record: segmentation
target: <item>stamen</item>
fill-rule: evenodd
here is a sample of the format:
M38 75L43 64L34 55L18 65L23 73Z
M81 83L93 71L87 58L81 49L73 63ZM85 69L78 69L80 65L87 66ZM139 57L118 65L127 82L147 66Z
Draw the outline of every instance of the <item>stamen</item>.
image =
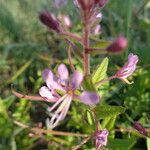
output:
M58 122L65 118L66 115L70 106L72 100L72 96L68 95L67 96L60 106L56 111L50 121L50 125L49 126L50 128L54 128L56 126L58 125L56 124L60 123Z
M67 96L67 94L65 95L58 100L48 111L50 112L56 108L58 104L59 105Z

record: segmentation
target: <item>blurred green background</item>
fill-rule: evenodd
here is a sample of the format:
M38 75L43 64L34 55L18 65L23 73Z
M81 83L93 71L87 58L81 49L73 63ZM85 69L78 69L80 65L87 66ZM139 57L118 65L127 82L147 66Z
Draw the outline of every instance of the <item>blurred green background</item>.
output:
M28 0L0 0L0 150L23 150L34 149L38 150L47 149L68 149L71 147L80 143L81 138L77 137L61 137L49 135L34 135L30 130L19 127L13 121L19 121L32 127L45 127L45 121L47 117L46 111L47 105L43 102L33 102L22 99L21 100L12 95L11 90L11 84L18 91L23 93L35 95L38 94L38 90L43 83L41 76L42 70L47 67L54 67L61 62L68 63L67 58L66 46L63 40L56 34L50 31L48 31L46 27L42 25L38 19L38 13L44 9L48 9L57 16L60 14L68 15L72 22L72 26L69 31L80 33L81 31L80 17L77 10L74 6L72 1L68 0L67 5L55 9L53 0L38 0L34 1ZM138 69L130 79L135 81L133 85L126 85L120 81L117 80L112 82L106 87L109 92L105 92L103 100L109 104L126 106L128 108L126 114L119 117L114 127L121 126L125 128L129 128L132 127L132 121L140 121L145 127L150 128L150 65L150 1L146 0L110 0L107 6L102 11L103 15L103 19L101 23L102 33L96 37L98 41L99 39L110 40L114 39L121 34L128 38L129 44L125 52L119 55L107 55L110 60L108 75L112 75L116 71L118 66L122 66L127 59L127 55L131 52L137 54L140 60L138 64ZM56 130L74 132L89 133L90 129L83 123L82 119L84 111L83 110L84 105L76 103L74 103L69 112L68 116L62 124L56 128ZM150 150L150 141L140 137L128 133L120 134L115 133L115 136L123 140L122 145L116 148L112 146L110 149L119 150L127 149L125 146L129 145L128 149L145 150L146 149ZM94 55L91 59L92 69L96 67L106 55ZM91 148L92 142L90 142L82 148L87 150ZM80 67L78 61L75 62L76 67ZM125 141L130 137L132 141Z

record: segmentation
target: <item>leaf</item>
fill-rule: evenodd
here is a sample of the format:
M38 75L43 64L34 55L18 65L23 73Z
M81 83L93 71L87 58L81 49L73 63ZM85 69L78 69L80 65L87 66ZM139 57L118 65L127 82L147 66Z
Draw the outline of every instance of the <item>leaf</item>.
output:
M146 142L147 140L147 150L150 150L150 138L147 138Z
M21 32L21 28L20 23L19 25L13 16L10 10L6 6L1 3L0 8L0 26L7 30L12 35L14 40L18 40L22 38L22 35L20 34ZM10 24L11 22L11 26Z
M107 117L113 117L125 112L125 108L121 106L116 106L105 105L101 106L98 106L95 108L97 117L100 119L103 119Z
M6 108L7 109L12 105L15 99L15 97L14 96L11 96L7 97L7 98L3 100L3 102Z
M3 115L4 118L6 119L10 118L8 116L7 110L5 106L4 102L1 98L0 101L0 114Z
M108 143L107 147L108 145L108 149L117 150L130 150L136 142L136 140L132 139L110 139L109 138Z
M15 80L18 76L19 76L29 67L32 62L32 60L30 60L24 64L11 78L11 79L6 82L6 84L8 84Z
M113 129L114 125L115 125L116 117L116 116L112 117L107 117L103 120L101 125L102 125L103 128L107 128L109 130Z
M91 47L96 48L104 48L108 47L111 43L111 41L100 40L102 41L98 41L95 45L94 43Z
M83 86L84 89L88 91L95 91L96 90L92 81L92 79L90 75L88 75L84 77Z
M104 58L102 62L94 73L92 77L92 80L94 84L97 82L98 82L104 79L106 75L107 70L109 61L110 60L106 57L107 58Z

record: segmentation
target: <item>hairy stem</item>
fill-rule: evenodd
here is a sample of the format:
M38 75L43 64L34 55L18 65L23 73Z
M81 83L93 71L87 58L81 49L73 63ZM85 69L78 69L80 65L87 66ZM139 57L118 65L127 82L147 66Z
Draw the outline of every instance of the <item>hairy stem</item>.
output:
M88 21L86 13L84 13L83 20L83 41L84 55L84 59L83 63L84 67L84 74L86 75L90 74L90 54L87 53L86 50L89 46L89 32Z

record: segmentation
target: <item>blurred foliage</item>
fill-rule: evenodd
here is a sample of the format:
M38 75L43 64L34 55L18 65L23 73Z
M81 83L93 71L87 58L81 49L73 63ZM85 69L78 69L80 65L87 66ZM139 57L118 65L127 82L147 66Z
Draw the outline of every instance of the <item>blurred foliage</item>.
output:
M65 14L69 15L73 23L73 26L70 30L74 32L81 33L81 26L79 20L80 17L77 10L74 7L72 1L68 0L68 4L58 9L55 8L52 0L41 1L41 0L32 1L28 0L0 0L0 75L0 141L0 150L33 149L39 150L44 149L56 150L60 148L63 149L69 148L80 143L84 138L68 136L55 136L48 134L36 135L29 129L22 128L13 123L15 121L19 121L32 127L42 127L47 130L45 121L48 116L47 115L46 110L49 104L40 102L33 102L23 99L19 99L13 96L11 92L11 83L15 89L26 94L37 94L39 88L43 83L41 76L41 71L47 67L55 67L56 63L64 63L68 64L67 58L66 47L65 43L54 33L46 29L38 20L38 14L40 10L47 9L57 15L61 14ZM147 0L110 0L109 4L102 10L103 15L103 19L101 23L102 29L102 33L97 37L97 41L116 38L118 34L123 34L129 39L129 45L126 51L118 56L119 55L94 55L91 59L92 69L95 70L105 57L109 57L109 68L107 72L108 75L113 75L117 68L123 65L127 58L128 53L131 52L135 53L139 56L140 60L138 68L135 74L129 79L134 81L133 85L126 85L120 81L116 80L104 85L101 90L104 96L101 102L114 105L119 108L126 107L126 116L125 114L112 118L109 116L102 122L102 126L110 129L111 135L109 140L108 149L118 150L127 149L150 149L149 140L143 139L142 136L133 134L117 132L115 133L113 129L121 126L125 128L132 128L132 121L139 121L146 127L150 128L150 92L150 80L149 76L150 72L150 58L150 2ZM82 103L74 102L66 118L55 130L64 131L79 133L78 132L87 134L91 133L95 130L92 124L91 115L87 113L87 109ZM92 140L82 147L87 150L93 146ZM80 69L80 63L76 60L74 60L76 67ZM113 139L115 137L118 139Z

